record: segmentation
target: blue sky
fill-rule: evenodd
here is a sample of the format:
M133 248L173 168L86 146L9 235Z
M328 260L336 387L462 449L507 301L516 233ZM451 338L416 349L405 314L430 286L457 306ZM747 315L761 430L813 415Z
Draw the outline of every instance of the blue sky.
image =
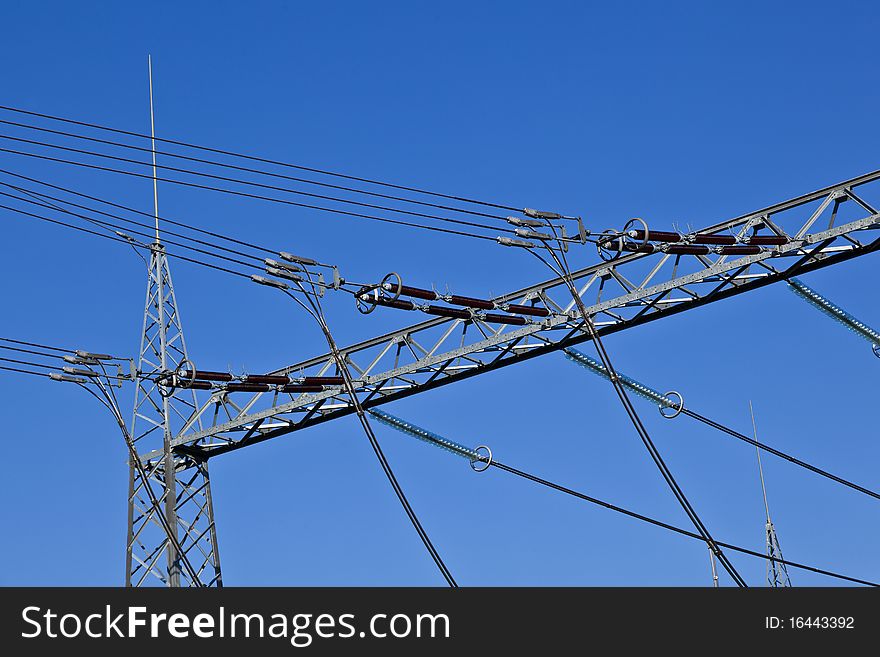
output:
M473 197L580 214L598 231L640 215L659 228L675 221L706 225L878 168L876 119L878 95L875 44L880 9L865 3L726 3L227 3L3 3L3 29L0 103L141 131L149 130L146 55L153 55L157 131L164 136ZM606 344L619 369L659 389L677 388L696 410L746 431L753 399L762 440L869 487L877 488L880 451L875 425L878 362L863 341L838 327L778 285L612 336ZM341 420L215 459L211 464L224 579L230 585L438 585L443 584L395 499L354 419ZM700 545L496 472L474 475L464 461L376 426L390 461L435 544L462 585L710 585L708 555ZM124 448L109 417L78 389L3 373L0 386L5 421L0 585L118 585L123 581L127 474ZM552 355L385 407L464 444L488 443L504 462L682 526L687 523L605 383ZM460 239L330 217L304 210L160 186L160 211L198 226L337 263L355 280L371 280L395 269L411 284L444 286L466 295L498 294L546 276L516 253ZM0 213L4 237L0 335L134 356L137 351L146 278L142 262L122 246ZM171 263L192 358L203 368L266 370L325 352L315 327L277 293L184 263ZM877 580L878 503L768 456L764 461L771 507L786 557ZM684 419L665 423L649 405L635 402L685 492L717 538L763 550L764 519L754 451ZM804 280L873 326L880 326L874 286L877 255L805 276ZM1 156L0 165L148 210L152 201L149 183ZM364 338L413 319L410 315L359 316L348 301L330 305L330 319L342 343ZM751 584L764 583L764 563L747 557L731 557ZM794 584L828 585L827 579L792 570Z

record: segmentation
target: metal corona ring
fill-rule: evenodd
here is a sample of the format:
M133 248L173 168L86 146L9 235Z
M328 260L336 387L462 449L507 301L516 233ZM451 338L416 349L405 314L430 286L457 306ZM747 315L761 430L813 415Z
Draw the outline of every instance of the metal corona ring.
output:
M672 419L676 417L683 411L684 407L684 403L683 396L679 392L672 390L673 391L668 391L662 396L669 397L670 395L678 397L679 401L678 407L675 410L671 415L664 412L666 407L662 406L663 405L659 406L659 411L662 416L667 419Z
M474 448L474 453L477 454L477 458L471 459L470 464L471 468L476 472L483 472L489 468L492 464L493 455L491 449L487 446L481 445ZM485 450L485 455L480 455L480 450ZM485 464L481 467L477 464Z

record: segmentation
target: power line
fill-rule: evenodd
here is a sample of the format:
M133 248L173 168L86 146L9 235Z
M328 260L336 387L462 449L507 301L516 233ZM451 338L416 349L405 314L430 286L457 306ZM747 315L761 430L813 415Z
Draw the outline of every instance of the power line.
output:
M56 366L51 366L43 364L20 360L16 359L12 359L0 357L0 361L40 368L54 370L59 370L60 368Z
M55 354L48 354L41 352L17 347L13 347L4 345L0 345L0 349L41 356L48 358L63 359L63 356Z
M284 293L297 303L316 320L336 361L338 370L342 375L345 388L364 432L379 462L401 505L432 559L449 585L454 588L458 586L452 574L422 525L398 481L381 447L357 395L354 383L346 362L341 353L324 316L322 306L316 297L310 297L301 283L297 282L297 286L304 295L311 309L302 301L298 299L288 290L284 289Z
M23 198L0 191L0 196L4 196L28 203L35 204L44 208L54 209L65 214L76 217L105 228L123 230L122 226L113 223L95 219L49 204ZM211 252L203 249L164 238L162 242L176 246L246 267L254 268L259 271L263 271L263 267L235 258ZM152 237L151 233L125 228L130 232L148 239Z
M0 370L26 374L44 377L48 377L49 375L48 373L40 372L35 372L13 367L0 366Z
M577 306L588 334L596 347L603 365L607 371L613 387L637 433L664 479L688 517L719 561L738 586L747 587L746 583L733 565L718 547L708 530L678 484L647 431L629 397L612 363L599 334L594 325L574 284L570 268L560 242L561 260L552 249L547 249L559 268L558 273L552 265L532 249L527 250L562 278ZM555 228L547 222L552 233L556 235Z
M74 374L67 370L63 367L55 366L29 361L0 357L0 362L6 362L29 367L51 370L54 372L63 372L66 374ZM88 375L90 379L94 377L114 380L119 381L132 381L131 377L107 373L105 370L100 373L96 372ZM140 375L143 379L155 380L155 377ZM0 349L9 349L9 347L0 346ZM85 371L74 373L83 375ZM47 372L46 376L50 376Z
M238 184L318 199L411 216L488 230L499 230L513 234L513 230L475 222L411 211L335 197L317 194L261 183L233 178L166 165L156 164L155 168L231 183ZM113 155L34 140L0 134L0 138L12 141L48 148L142 166L153 167L151 163ZM331 209L304 203L303 207L329 212ZM165 180L154 176L149 177L154 180Z
M690 531L601 500L499 462L492 459L491 465L499 469L563 493L644 522L702 542L707 542L705 538L699 534ZM729 543L712 540L715 545L737 552L820 574L850 582L875 587L880 585L876 583L800 563L773 557Z
M474 469L481 472L492 466L555 490L665 529L681 534L708 544L705 538L695 533L612 504L499 462L493 457L491 451L480 453L481 449L489 449L484 447L470 448L400 418L374 408L369 410L380 422L434 447L468 460ZM765 555L746 549L724 543L718 544L770 561L782 563L782 554L777 560L771 555ZM872 583L808 566L797 564L810 570L835 577L841 577L850 581L872 585ZM486 465L482 468L475 467L477 463Z
M132 240L123 239L123 238L105 234L85 228L25 211L20 209L0 204L0 208L4 209L39 220L55 224L113 241L122 243L149 251L150 247ZM221 266L209 263L178 254L170 253L166 253L168 256L217 270L250 280L250 275Z
M664 395L642 383L618 371L618 376L622 383L633 392L650 401L656 403L661 407L674 408L681 414L692 418L735 438L802 468L876 499L880 500L880 494L829 472L773 447L740 433L725 425L684 407L682 402L681 407ZM607 379L609 375L602 365L584 353L572 348L564 348L565 356L576 364Z
M155 218L155 214L93 196L64 187L3 169L0 169L1 173L28 181L82 198L151 218ZM277 255L276 250L214 232L189 225L161 215L159 217L163 224L169 224L177 226L202 234L267 253ZM72 205L82 207L69 201L64 201L35 191L39 195ZM167 229L162 231L168 233Z
M128 245L134 248L149 251L156 247L145 244L120 231L114 231L113 236L85 228L66 222L36 214L22 209L0 204L0 208L35 219L68 228L88 234ZM167 256L251 280L253 275L194 258L166 251ZM109 227L122 228L112 223L94 219L60 208L35 202L2 192L0 196L5 196L25 202L32 203L44 208L52 208L56 210L82 219L107 230L113 230ZM210 257L232 262L239 265L255 269L262 272L263 268L253 264L170 240L164 240L164 242L204 254ZM353 294L362 287L359 283L341 279L338 287L324 283L322 287ZM131 230L135 234L144 235L144 232Z
M3 341L32 347L54 351L70 353L74 353L74 350L62 348L56 346L52 346L31 342L8 338L0 337L0 341Z
M495 242L496 238L478 234L435 226L431 226L399 220L302 203L206 185L166 178L158 177L157 180L193 188L224 193L232 195L322 211L334 214L405 226ZM32 153L12 149L0 148L0 152L3 152L97 170L153 180L153 176L119 169Z
M325 175L395 189L463 202L516 212L520 212L521 208L442 193L355 176L259 157L195 144L176 140L156 137L155 141L242 159ZM66 123L145 139L151 139L148 135L77 120L0 105L0 110L12 112Z
M564 251L559 258L552 250L548 250L563 274L564 280L577 306L604 366L609 374L609 378L628 416L655 464L681 506L712 552L738 586L747 588L747 584L730 561L718 547L708 529L704 524L684 493L650 436L627 393L625 388L612 364L601 337L595 327L574 284L570 268ZM556 229L550 226L552 233L556 234Z
M697 420L728 435L767 452L814 473L857 491L880 501L880 494L801 460L777 449L742 434L733 429L689 409L683 409L682 414Z
M506 216L433 203L355 188L281 174L274 172L240 166L222 162L189 156L171 152L136 146L122 142L109 140L17 122L0 119L0 124L4 124L31 130L132 150L151 153L193 162L286 180L320 186L326 188L380 198L473 215L492 219L507 220Z
M32 193L21 188L1 182L2 184L32 196L38 200L31 200L0 191L0 195L48 209L52 209L83 220L113 233L118 239L136 247L148 250L154 248L136 240L120 229L124 228L130 232L143 237L152 238L152 234L120 226L111 222L95 219L60 207L54 204L39 201L40 193ZM260 265L227 256L165 238L163 242L205 255L259 271L264 272L267 266L267 260L175 233L169 232L173 235L179 235L184 239L196 242L259 261ZM83 229L75 225L34 214L4 205L0 207L35 218L102 237L111 237L111 236ZM322 283L322 287L353 294L364 286L352 281L340 278L337 286ZM230 273L235 273L241 276L251 276L241 272L237 272L193 258L189 258L175 253L167 253L170 256ZM94 212L148 228L150 226L90 208ZM77 204L69 203L77 207L85 207Z
M149 224L129 219L125 217L73 202L53 196L0 181L0 184L29 195L37 199L49 199L62 204L68 205L92 212L143 228L152 228ZM260 257L175 232L163 229L163 235L170 235L199 244L237 255L241 257L248 258L262 263L264 259ZM52 208L63 213L116 228L122 229L124 227L108 222L102 222L43 201L44 202L33 201L1 192L0 194L26 202ZM192 247L165 239L165 242L196 250ZM250 263L245 263L231 258L230 261L240 263L247 266L255 266ZM151 235L132 230L131 232L147 237ZM223 257L214 254L210 254L216 257Z

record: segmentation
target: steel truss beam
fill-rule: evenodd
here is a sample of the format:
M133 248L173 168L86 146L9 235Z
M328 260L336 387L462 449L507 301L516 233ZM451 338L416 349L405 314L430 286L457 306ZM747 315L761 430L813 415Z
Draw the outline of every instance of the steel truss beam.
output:
M862 196L871 187L880 191L880 170L696 231L700 233L728 233L743 237L756 227L790 238L786 244L747 256L647 254L633 253L578 270L573 275L578 291L601 336L613 333L749 291L817 269L880 250L880 214ZM364 407L369 408L581 343L589 339L582 327L576 306L562 279L556 278L498 297L495 301L525 304L537 299L552 312L551 317L515 328L487 323L479 319L433 319L340 349L356 377L357 393ZM240 397L218 390L200 405L169 444L179 458L205 459L350 414L354 409L340 386L313 394L260 393ZM334 357L326 354L275 371L279 374L319 376L334 372ZM154 462L164 454L159 450L141 455L145 462Z

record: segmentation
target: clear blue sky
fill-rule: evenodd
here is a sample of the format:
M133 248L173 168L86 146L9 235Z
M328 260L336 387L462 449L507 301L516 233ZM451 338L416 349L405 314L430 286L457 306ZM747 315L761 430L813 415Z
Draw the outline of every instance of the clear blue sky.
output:
M877 9L872 3L564 3L7 2L2 4L1 103L142 131L149 129L145 58L154 57L157 131L166 136L501 202L580 213L599 231L640 215L656 226L708 224L878 168ZM868 347L778 285L613 336L606 343L618 368L660 389L681 389L692 408L746 431L752 398L762 440L872 488L880 486L876 406L878 367ZM394 498L355 420L344 419L211 461L224 578L228 585L441 585L441 580ZM706 547L494 471L477 477L463 461L379 426L379 436L410 500L461 585L709 585ZM0 585L117 585L123 583L127 472L123 445L108 415L75 387L0 375L4 421L0 516ZM606 384L554 355L394 404L386 409L466 444L488 443L503 461L679 525L686 522ZM199 226L342 264L351 279L373 279L393 269L414 285L436 284L466 295L500 294L546 275L517 253L456 239L160 186L160 211ZM146 280L141 260L118 245L1 214L4 243L0 335L135 356ZM203 368L267 370L325 351L314 326L273 291L180 262L172 264L192 358ZM785 556L877 580L880 508L876 502L768 456L764 461L770 501ZM715 537L763 550L764 519L754 451L685 419L665 423L651 406L637 401L661 451ZM806 281L875 327L880 325L875 289L877 255L806 276ZM0 165L149 210L149 183L1 156ZM409 314L361 317L348 302L330 306L330 319L343 343L416 319ZM731 556L751 584L764 583L764 562ZM794 584L828 585L830 580L792 570Z

